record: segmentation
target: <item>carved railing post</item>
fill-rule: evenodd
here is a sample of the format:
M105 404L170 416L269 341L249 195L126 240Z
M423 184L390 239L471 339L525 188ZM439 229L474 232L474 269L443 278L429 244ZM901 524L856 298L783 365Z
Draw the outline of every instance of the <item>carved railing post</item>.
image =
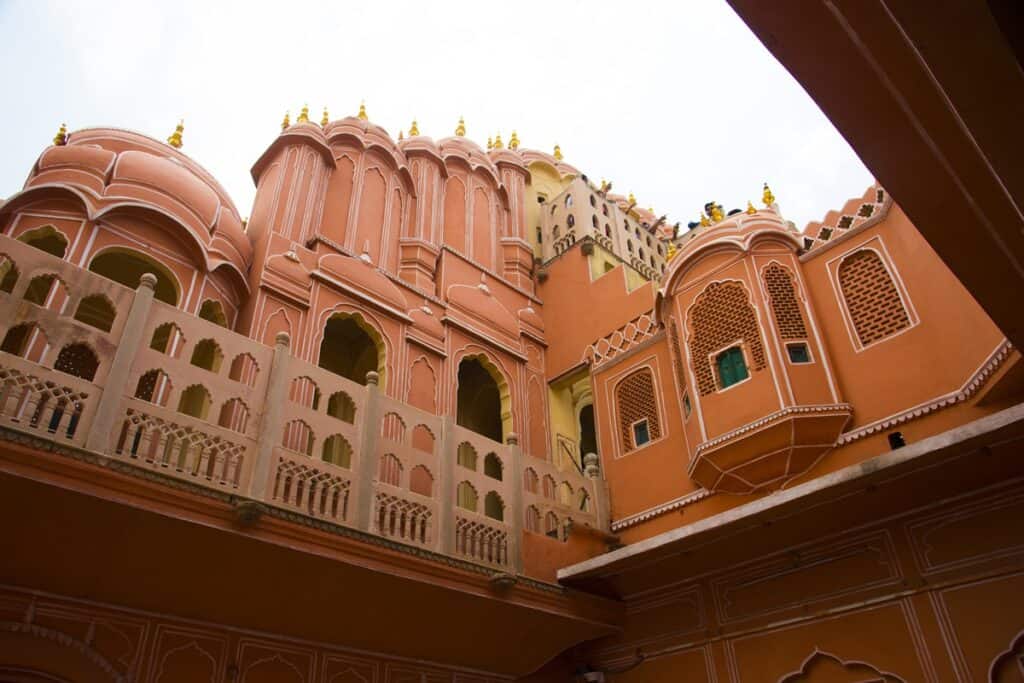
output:
M381 427L380 423L379 388L379 373L370 370L366 376L367 391L361 426L361 437L357 457L358 467L356 485L356 505L353 522L357 528L363 531L370 531L374 504L374 481L378 467L377 444Z
M141 277L130 307L127 318L112 361L86 442L86 449L106 454L111 450L111 441L117 433L116 424L121 406L128 389L127 384L133 362L137 352L144 341L143 335L153 300L157 277L151 273L144 273Z
M593 498L594 512L598 528L606 532L610 532L610 514L609 497L606 482L600 475L599 456L595 453L590 452L583 456L584 474L593 481L594 494Z
M521 573L523 568L521 551L522 529L524 515L523 508L523 487L522 452L518 442L518 435L512 431L506 438L510 460L509 466L512 490L507 512L504 522L510 527L509 554L512 567L516 573Z
M452 556L455 550L455 492L454 469L456 458L454 433L452 416L442 416L439 473L437 488L439 495L439 510L437 530L439 551Z
M290 357L290 338L286 332L279 332L276 336L272 364L270 369L258 434L257 445L247 494L252 498L262 499L266 496L267 484L275 447L282 444L282 414L284 402L287 398L288 380L288 365Z

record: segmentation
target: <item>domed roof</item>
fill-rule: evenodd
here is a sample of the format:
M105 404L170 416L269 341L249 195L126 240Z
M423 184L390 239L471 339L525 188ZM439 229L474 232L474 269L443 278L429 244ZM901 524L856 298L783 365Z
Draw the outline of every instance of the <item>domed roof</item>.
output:
M440 156L447 162L449 158L457 158L462 160L470 166L472 170L483 169L493 176L496 184L500 184L500 178L497 168L485 151L470 139L462 136L442 138L437 144Z
M428 335L439 340L443 340L444 336L444 328L442 324L429 306L425 304L423 306L409 310L409 316L414 320L414 327L422 331Z

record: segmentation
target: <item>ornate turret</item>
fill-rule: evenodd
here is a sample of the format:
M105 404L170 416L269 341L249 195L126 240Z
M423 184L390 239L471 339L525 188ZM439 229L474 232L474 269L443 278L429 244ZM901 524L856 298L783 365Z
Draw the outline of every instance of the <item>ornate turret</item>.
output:
M763 191L762 200L765 206L770 207L776 202L775 197L771 191L766 181L763 187Z
M494 149L504 149L504 144L501 138L500 132L495 136L493 144Z
M176 149L182 147L183 120L180 120L176 127L174 132L167 139L168 144Z
M57 133L53 139L53 145L58 146L66 144L67 140L67 128L65 123L62 123Z
M296 123L309 123L309 113L308 106L304 105L301 109L299 115L296 120Z
M411 126L409 130L409 136L411 137L420 135L420 131L419 131L416 119L413 119Z
M364 121L368 120L368 117L366 111L365 105L365 101L361 101L357 115L357 118Z
M283 131L287 129L291 125L290 118L290 113L286 111L283 119L281 125L281 130Z
M459 137L464 137L466 133L465 123L464 122L464 117L460 116L458 124L455 130L455 135Z
M508 147L512 150L517 150L519 146L520 142L516 132L517 131L513 130L510 138Z
M553 157L557 160L562 161L563 157L559 144L555 144L553 152Z
M326 127L329 122L329 114L326 105L323 110L322 118L320 123L322 127Z

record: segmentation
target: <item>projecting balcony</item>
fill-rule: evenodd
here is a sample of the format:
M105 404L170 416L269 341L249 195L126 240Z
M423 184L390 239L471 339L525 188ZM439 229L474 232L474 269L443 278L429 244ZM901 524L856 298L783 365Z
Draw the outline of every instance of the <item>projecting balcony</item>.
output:
M512 575L522 568L519 548L526 505L531 517L555 515L560 524L600 525L592 506L597 488L592 478L522 454L513 436L504 445L454 424L451 418L430 414L382 394L372 372L365 386L291 356L287 335L280 335L274 349L154 299L152 281L146 277L135 291L8 237L0 237L0 425L9 429L3 438L108 464L151 481L180 482L229 495L243 525L268 514L349 529L418 551L451 557ZM530 479L546 478L565 483L588 508L536 493L522 483L528 469ZM457 454L471 459L475 468L457 464Z

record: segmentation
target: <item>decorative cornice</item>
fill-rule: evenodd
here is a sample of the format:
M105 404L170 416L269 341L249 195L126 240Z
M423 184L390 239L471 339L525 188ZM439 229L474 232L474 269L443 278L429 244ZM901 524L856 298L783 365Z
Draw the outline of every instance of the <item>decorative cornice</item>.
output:
M612 522L611 527L612 531L618 531L635 525L661 515L681 508L685 506L699 501L710 496L712 492L702 488L688 494L645 510Z
M744 425L713 439L704 442L698 445L695 450L695 456L722 444L737 437L771 423L793 415L832 414L839 415L852 413L852 405L845 403L832 404L793 406L777 411L757 420Z
M973 396L1002 364L1014 349L1012 343L1004 339L960 389L938 397L909 409L881 419L845 433L838 438L837 445L843 445L909 421L943 408L952 406L965 401Z

